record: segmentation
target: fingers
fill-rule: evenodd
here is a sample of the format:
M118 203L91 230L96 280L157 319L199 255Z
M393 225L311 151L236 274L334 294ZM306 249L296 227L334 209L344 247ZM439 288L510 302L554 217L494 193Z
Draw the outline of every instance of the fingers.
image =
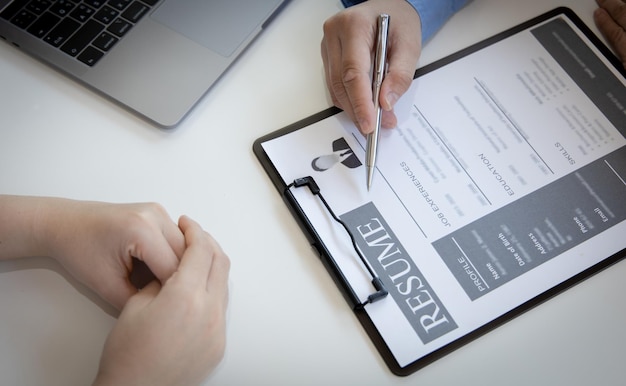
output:
M209 238L197 223L186 216L182 216L179 220L179 227L185 236L186 248L178 270L181 276L184 276L184 281L193 287L206 286L213 258L214 251Z
M161 288L160 281L154 280L149 283L142 289L135 294L134 296L130 297L127 303L127 307L137 307L141 308L154 299L158 294Z
M417 63L421 50L421 43L416 39L412 39L399 33L398 30L393 30L390 39L388 59L389 66L387 74L381 87L380 105L386 111L391 111L399 98L402 95L407 91L411 84L417 67Z
M382 126L386 128L396 127L397 123L397 119L393 111L394 106L398 100L408 89L412 82L417 65L417 61L421 52L421 46L420 39L412 39L398 32L398 30L393 30L390 36L388 60L389 67L381 88L379 103L384 112L383 113Z
M134 226L139 234L138 238L139 242L133 244L134 248L130 253L135 257L144 262L156 277L163 283L177 270L179 260L185 249L185 242L183 234L177 225L171 221L165 210L160 205L152 204L144 211L134 218L135 224L129 224L130 228Z
M213 262L209 276L207 286L207 292L215 296L217 299L221 299L222 303L222 310L225 312L228 302L228 279L230 268L230 260L220 248L213 261Z
M623 0L596 0L596 2L600 8L605 9L618 24L623 27L626 27L626 5Z
M606 38L626 67L626 4L621 0L596 0L599 7L594 13L594 19L596 24L601 32Z
M372 96L370 73L371 57L370 48L373 44L375 32L375 24L358 13L345 12L330 19L324 24L324 38L322 42L322 56L325 66L326 82L334 104L343 109L354 122L362 133L366 134L373 131L375 113Z
M197 223L186 216L182 216L179 220L179 226L184 234L187 246L178 270L182 280L194 288L201 287L210 293L215 295L226 294L229 266L229 260L215 240L198 225Z
M138 247L138 251L132 255L146 263L152 273L163 283L175 272L178 264L178 259L174 251L167 240L162 237L152 237L151 240Z
M99 291L103 299L112 305L118 310L122 310L128 299L137 293L137 288L127 280L120 280L118 284L113 287L104 287Z
M328 19L324 25L324 37L322 41L322 58L324 62L326 81L333 103L344 110L364 135L374 131L376 113L373 101L371 79L371 69L373 49L375 43L377 16L381 13L388 13L391 17L389 36L388 72L382 86L379 102L384 111L382 125L386 127L394 127L397 121L392 109L397 100L406 92L412 81L421 49L421 27L419 15L407 1L368 1L341 12Z

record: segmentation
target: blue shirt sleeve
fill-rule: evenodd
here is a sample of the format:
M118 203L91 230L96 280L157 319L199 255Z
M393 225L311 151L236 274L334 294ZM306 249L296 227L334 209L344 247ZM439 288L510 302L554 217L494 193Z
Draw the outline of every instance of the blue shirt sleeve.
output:
M342 0L342 2L345 7L349 7L363 2L367 0Z
M415 9L418 13L420 15L422 32L422 41L424 42L431 38L434 34L450 17L471 0L407 0ZM343 6L349 7L363 2L366 0L342 0Z

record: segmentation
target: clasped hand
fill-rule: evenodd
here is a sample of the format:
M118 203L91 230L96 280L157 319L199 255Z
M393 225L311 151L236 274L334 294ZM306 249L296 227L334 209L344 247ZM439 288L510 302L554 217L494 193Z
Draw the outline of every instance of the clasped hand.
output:
M101 385L180 385L200 383L221 360L225 346L225 316L228 299L228 277L230 262L215 240L190 218L182 216L176 225L159 204L114 204L49 198L10 196L0 195L0 210L3 220L0 224L0 259L34 256L49 256L56 259L74 276L122 312L106 342L95 384ZM158 278L139 291L131 284L129 277L133 267L133 257L143 261Z

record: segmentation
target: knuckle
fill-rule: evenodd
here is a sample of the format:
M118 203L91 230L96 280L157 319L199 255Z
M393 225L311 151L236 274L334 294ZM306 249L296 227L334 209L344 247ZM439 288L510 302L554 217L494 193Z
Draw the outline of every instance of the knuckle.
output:
M130 224L138 226L144 226L153 223L155 219L167 217L167 213L162 205L154 202L150 202L141 204L134 210L129 211L127 218L127 220Z
M342 12L340 12L327 19L322 26L323 32L328 35L333 35L335 31L344 29L344 27L348 27L356 25L359 25L358 14L354 12L353 13L351 9L347 9Z
M144 212L149 213L154 213L159 215L163 215L167 213L166 212L165 208L160 204L155 202L149 202L144 204L143 203L144 208Z
M359 64L353 61L345 61L342 68L341 75L341 81L343 86L349 86L356 83L365 75L359 67Z
M131 229L140 230L152 227L155 218L166 216L164 208L160 204L154 203L145 203L135 210L129 211L125 219L126 223Z
M330 35L335 28L337 16L333 16L325 21L322 26L322 29L324 33L324 35Z
M330 81L331 98L332 97L333 98L333 102L339 102L345 99L346 93L343 81L340 79L335 79Z

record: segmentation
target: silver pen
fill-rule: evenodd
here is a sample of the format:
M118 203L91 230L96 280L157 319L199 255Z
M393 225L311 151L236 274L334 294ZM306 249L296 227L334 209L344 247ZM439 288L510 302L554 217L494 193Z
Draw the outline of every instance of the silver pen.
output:
M379 103L380 97L380 89L386 72L387 60L387 45L390 17L386 14L382 14L378 16L377 27L377 37L375 51L373 76L372 77L372 86L373 100L376 111L376 123L374 132L367 135L366 156L367 188L369 192L372 185L374 171L376 164L377 151L380 128L381 128L382 110Z

